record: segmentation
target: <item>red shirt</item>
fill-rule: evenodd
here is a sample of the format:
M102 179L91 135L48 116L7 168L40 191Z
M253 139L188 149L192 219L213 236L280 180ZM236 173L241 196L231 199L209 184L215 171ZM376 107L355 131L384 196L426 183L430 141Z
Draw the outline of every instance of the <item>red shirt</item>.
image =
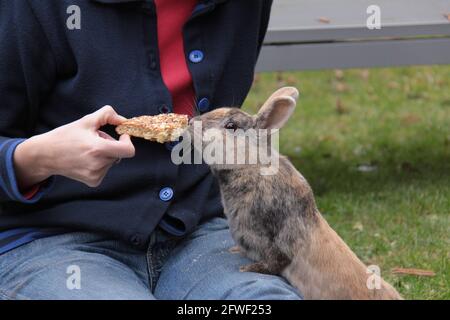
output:
M198 0L155 0L157 16L157 27L160 62L162 77L164 82L171 94L173 103L173 109L175 113L191 115L192 117L195 106L195 91L193 86L192 77L188 68L184 46L183 31L183 27L190 17Z

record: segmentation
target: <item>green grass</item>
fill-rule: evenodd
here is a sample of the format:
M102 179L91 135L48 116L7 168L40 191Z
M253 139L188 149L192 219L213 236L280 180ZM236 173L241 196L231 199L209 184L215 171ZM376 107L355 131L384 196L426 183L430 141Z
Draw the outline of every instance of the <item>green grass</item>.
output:
M362 70L269 73L257 75L253 88L245 104L245 109L253 113L275 89L287 85L297 86L301 92L301 97L296 111L280 135L281 152L288 156L310 183L315 193L319 208L331 225L366 264L379 264L383 276L397 288L406 299L450 299L450 66L434 66L430 67L418 67ZM437 274L433 277L424 277L396 275L390 271L395 267L430 269ZM366 172L357 169L364 164L376 170Z

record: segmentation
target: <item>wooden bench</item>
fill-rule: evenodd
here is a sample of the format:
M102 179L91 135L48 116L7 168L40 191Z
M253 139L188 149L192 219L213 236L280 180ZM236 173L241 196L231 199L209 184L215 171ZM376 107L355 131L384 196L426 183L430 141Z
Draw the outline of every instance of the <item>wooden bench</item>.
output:
M450 13L450 0L274 0L273 10L268 32L257 67L257 71L273 71L365 67L434 64L450 64L450 22L445 15ZM367 8L374 3L381 8L381 30L368 30L366 23L368 17Z

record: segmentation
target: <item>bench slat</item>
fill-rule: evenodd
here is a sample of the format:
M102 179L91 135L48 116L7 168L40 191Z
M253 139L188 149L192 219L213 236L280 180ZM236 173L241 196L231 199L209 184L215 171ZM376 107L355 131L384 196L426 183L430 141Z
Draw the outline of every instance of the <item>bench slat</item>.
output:
M369 30L366 26L367 15L366 10L369 5L374 4L373 0L275 0L268 34L266 38L266 43L288 43L344 40L358 38L401 37L422 36L450 35L450 23L443 15L450 12L450 0L378 0L374 1L381 9L382 30ZM323 16L329 19L331 23L323 23L318 20Z
M371 67L405 65L436 64L450 64L450 23L444 15L450 13L450 0L283 0L275 0L269 28L257 67L257 71L276 71L333 68ZM367 7L374 3L380 6L382 30L369 30L366 25L367 17ZM329 23L319 22L320 17L329 18Z
M393 41L380 41L337 43L327 43L292 45L272 46L263 47L257 67L257 72L267 71L307 70L322 69L347 68L374 67L430 64L450 64L450 38L437 39L413 39Z

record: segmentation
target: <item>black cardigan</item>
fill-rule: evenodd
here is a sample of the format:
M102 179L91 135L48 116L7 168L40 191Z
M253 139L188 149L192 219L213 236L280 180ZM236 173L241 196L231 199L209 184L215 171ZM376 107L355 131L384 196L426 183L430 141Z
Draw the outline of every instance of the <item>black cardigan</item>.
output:
M136 157L113 167L99 188L93 189L63 177L53 177L38 195L30 200L25 200L17 190L12 159L15 146L28 137L45 132L78 119L106 105L113 105L119 114L129 117L145 114L154 115L171 108L171 97L161 78L158 53L155 9L152 1L134 0L0 0L0 231L21 227L56 228L84 231L104 232L143 248L157 225L179 237L191 231L202 220L222 214L218 185L206 165L173 165L167 146L135 139ZM254 69L269 20L271 0L204 0L199 2L184 29L186 57L193 79L197 101L202 101L201 110L205 112L216 107L242 104L252 84ZM79 6L81 15L80 29L67 26L67 21L73 12L67 9L73 5ZM175 191L171 201L162 201L160 192L165 186ZM192 51L203 54L201 62L191 55ZM114 135L112 128L104 128L109 133Z

